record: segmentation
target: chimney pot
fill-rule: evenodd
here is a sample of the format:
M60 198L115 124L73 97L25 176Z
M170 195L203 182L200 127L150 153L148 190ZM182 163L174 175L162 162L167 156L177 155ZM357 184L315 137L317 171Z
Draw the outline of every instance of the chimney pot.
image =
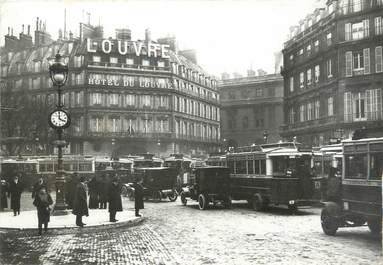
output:
M22 34L24 34L24 24L22 24Z
M13 28L11 28L11 36L13 36Z
M8 27L8 37L10 34L10 27Z
M39 17L37 17L36 24L36 31L38 31L39 19Z
M28 32L27 32L29 36L30 34L30 25L28 25Z

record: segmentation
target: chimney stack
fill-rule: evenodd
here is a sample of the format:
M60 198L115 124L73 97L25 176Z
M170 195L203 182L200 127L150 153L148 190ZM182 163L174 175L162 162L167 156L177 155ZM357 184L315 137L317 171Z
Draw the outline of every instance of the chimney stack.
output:
M36 29L34 30L38 31L40 29L38 28L39 22L39 17L37 17L36 24Z
M10 33L10 27L8 27L8 34L7 34L9 37Z
M24 34L24 24L22 24L22 34Z
M148 27L145 31L145 41L149 42L150 40L151 42L151 32L149 28Z
M30 36L30 25L28 25L28 30L27 35Z

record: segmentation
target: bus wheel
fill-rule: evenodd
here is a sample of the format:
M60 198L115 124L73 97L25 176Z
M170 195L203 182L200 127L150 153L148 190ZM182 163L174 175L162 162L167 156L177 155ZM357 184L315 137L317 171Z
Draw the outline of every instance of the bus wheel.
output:
M382 224L381 220L377 219L371 219L367 221L368 226L372 234L376 234L379 235L382 231Z
M198 201L199 209L202 210L206 210L209 203L207 196L204 194L199 194Z
M181 201L184 206L188 205L187 204L187 200L184 192L182 191L180 195Z
M334 236L336 233L339 226L337 218L330 215L328 211L325 209L323 209L321 213L321 223L322 229L326 235L329 235Z
M176 201L178 196L177 192L174 190L173 189L173 193L170 195L168 195L169 200L172 202Z
M263 201L262 196L258 193L256 193L253 197L252 202L252 206L253 210L258 211L264 210L263 209L264 204Z

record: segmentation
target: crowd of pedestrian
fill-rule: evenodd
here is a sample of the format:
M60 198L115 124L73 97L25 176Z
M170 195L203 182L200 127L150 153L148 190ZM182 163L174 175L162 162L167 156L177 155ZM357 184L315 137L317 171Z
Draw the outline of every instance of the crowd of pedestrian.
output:
M108 209L110 222L117 222L116 216L117 212L121 212L123 210L121 197L122 187L118 176L108 172L100 176L93 176L88 182L84 176L79 176L76 172L72 175L67 175L65 181L65 201L68 207L76 217L76 225L83 228L86 224L82 220L82 216L89 216L89 209ZM32 188L32 193L33 205L37 208L38 226L38 232L41 236L43 225L45 233L47 231L53 204L52 198L49 192L49 187L41 176ZM1 186L0 193L0 209L8 208L8 198L10 198L10 206L15 216L20 215L20 203L21 195L24 189L21 179L21 174L17 174L9 183L4 180L0 181ZM140 217L139 210L144 208L143 199L143 193L142 180L137 179L134 181L135 197L135 215Z

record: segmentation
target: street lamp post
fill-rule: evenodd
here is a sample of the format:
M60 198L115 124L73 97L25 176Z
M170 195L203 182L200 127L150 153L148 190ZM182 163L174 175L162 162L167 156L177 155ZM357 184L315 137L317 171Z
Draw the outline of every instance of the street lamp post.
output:
M62 88L65 84L67 80L68 74L68 66L63 63L61 55L58 52L55 57L54 63L49 66L49 74L54 86L57 88L58 96L58 102L54 111L50 113L49 120L49 125L57 131L58 139L54 143L58 149L58 164L56 172L56 196L55 213L59 215L65 213L66 206L65 202L64 193L64 184L65 182L63 174L63 159L62 148L67 145L64 139L63 141L63 129L69 127L70 123L70 118L68 113L63 109L64 105L62 101Z

